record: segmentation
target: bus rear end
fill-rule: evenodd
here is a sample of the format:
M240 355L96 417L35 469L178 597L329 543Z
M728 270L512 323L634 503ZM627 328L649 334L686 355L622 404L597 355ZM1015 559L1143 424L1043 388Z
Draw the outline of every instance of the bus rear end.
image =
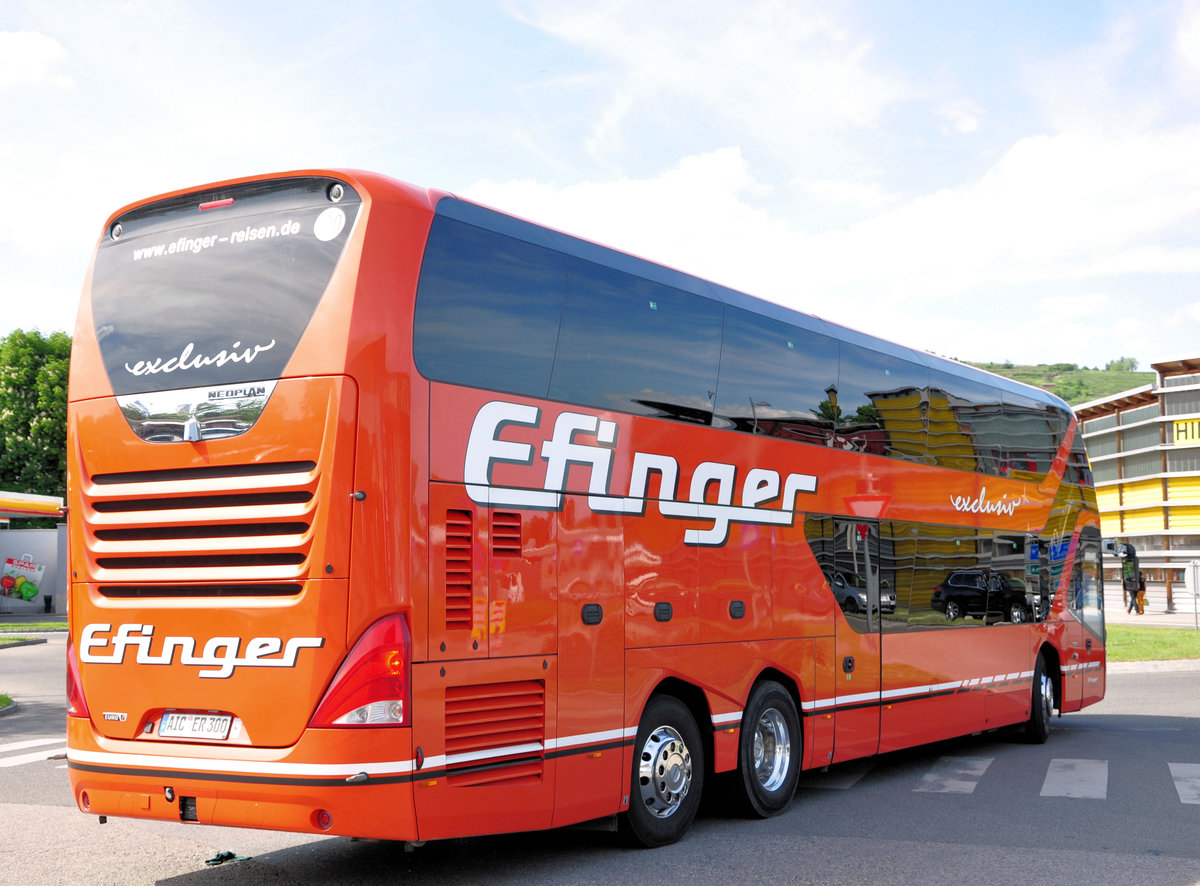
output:
M388 314L358 289L367 217L376 213L380 232L417 245L398 225L419 232L427 214L419 191L373 201L371 177L306 173L259 180L242 180L136 204L111 217L99 242L81 306L72 359L69 424L69 515L71 535L68 756L73 793L80 808L91 813L330 833L417 838L411 800L411 611L404 551L371 550L370 519L390 506L392 531L408 516L394 501L411 499L407 469L386 476L377 458L364 468L363 446L379 444L380 397L362 395L364 376L384 372ZM408 453L405 396L388 408L393 451Z

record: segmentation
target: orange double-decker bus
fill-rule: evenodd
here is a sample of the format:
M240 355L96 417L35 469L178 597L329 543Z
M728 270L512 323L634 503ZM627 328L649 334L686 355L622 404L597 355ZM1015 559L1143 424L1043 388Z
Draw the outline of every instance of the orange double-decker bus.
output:
M87 278L74 343L70 384L68 501L71 544L68 757L73 796L86 813L415 841L544 828L614 817L632 842L656 846L681 838L708 788L751 815L771 816L789 805L801 770L983 730L1017 725L1044 742L1054 710L1070 712L1103 698L1105 651L1097 509L1076 420L1061 399L970 367L899 346L442 193L355 171L310 170L223 182L134 203L108 219Z

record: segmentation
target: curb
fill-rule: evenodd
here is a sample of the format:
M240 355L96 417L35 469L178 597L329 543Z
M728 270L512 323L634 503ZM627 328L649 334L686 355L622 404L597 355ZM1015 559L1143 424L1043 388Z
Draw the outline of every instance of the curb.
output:
M1111 673L1177 672L1186 671L1200 671L1200 659L1170 659L1166 660L1153 660L1122 662L1106 662L1106 672Z
M47 642L46 638L30 638L16 641L9 643L0 644L0 650L11 648L18 648L24 646L43 644Z
M11 704L0 709L0 717L16 712L19 707L18 703L14 700Z
M66 632L68 629L65 624L61 627L41 627L34 629L23 628L18 622L6 622L0 621L0 635L7 633L55 633Z

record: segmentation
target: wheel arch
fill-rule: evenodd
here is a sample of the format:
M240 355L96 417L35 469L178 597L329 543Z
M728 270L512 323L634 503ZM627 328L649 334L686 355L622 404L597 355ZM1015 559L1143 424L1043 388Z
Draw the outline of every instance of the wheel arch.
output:
M768 681L777 683L785 689L791 697L801 726L802 734L804 723L802 698L797 680L792 676L774 667L766 667L757 677L749 688L745 701L748 702L750 696L758 685Z
M676 677L669 677L662 680L647 697L639 716L639 723L643 712L653 699L662 696L673 697L685 705L695 722L700 733L704 753L706 774L712 774L714 770L714 731L711 710L703 689Z

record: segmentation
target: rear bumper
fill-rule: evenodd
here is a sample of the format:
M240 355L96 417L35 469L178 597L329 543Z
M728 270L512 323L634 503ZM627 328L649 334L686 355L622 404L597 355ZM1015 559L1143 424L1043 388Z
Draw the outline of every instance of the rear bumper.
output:
M151 741L112 740L96 735L88 719L68 717L68 766L73 797L81 810L93 814L397 840L419 840L413 801L414 766L409 728L309 729L294 747L278 749L253 749Z

